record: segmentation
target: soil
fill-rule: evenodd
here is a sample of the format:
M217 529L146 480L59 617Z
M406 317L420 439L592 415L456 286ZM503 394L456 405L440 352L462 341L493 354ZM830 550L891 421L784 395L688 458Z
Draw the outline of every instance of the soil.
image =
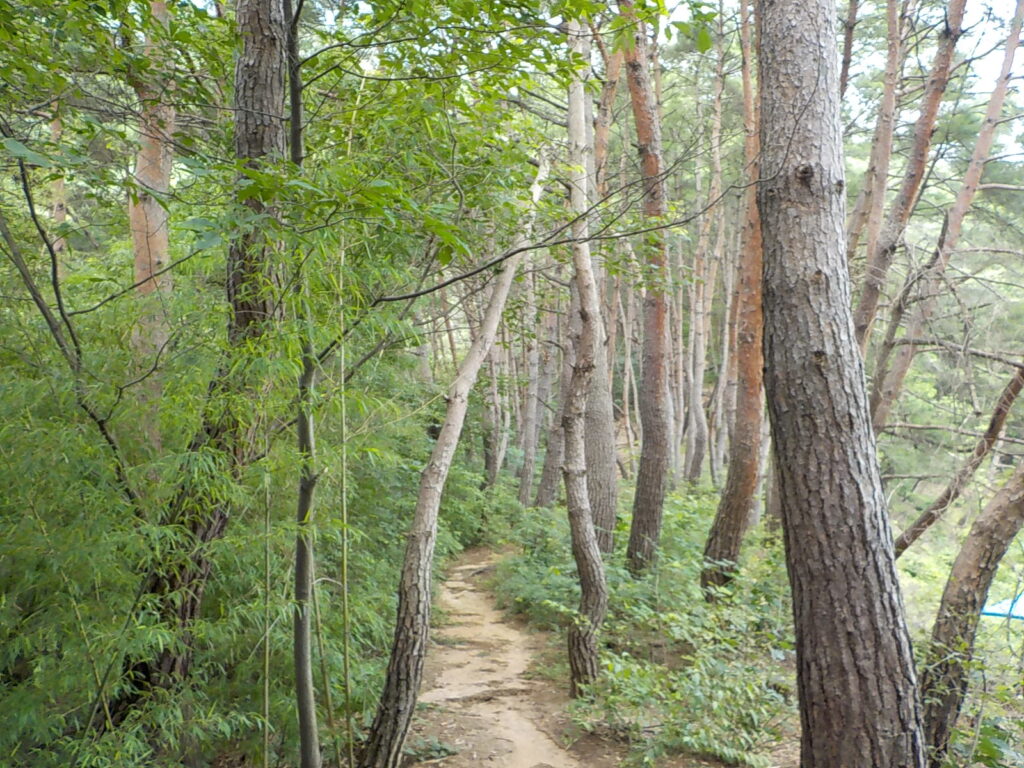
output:
M434 765L449 768L474 768L481 766L512 768L610 768L622 765L629 747L620 740L580 730L567 716L567 683L554 682L540 672L553 638L543 633L531 632L524 624L504 616L485 586L493 574L498 555L488 550L473 550L465 553L453 567L440 592L439 613L448 620L434 631L428 654L418 713L406 745L414 754L408 765ZM661 768L699 768L721 764L681 757L660 761Z

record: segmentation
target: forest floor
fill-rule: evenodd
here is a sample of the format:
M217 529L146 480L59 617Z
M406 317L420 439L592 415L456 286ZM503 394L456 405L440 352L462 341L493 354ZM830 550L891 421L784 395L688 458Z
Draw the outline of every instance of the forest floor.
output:
M486 585L500 556L486 548L465 552L451 568L438 598L442 625L434 629L428 653L418 712L407 745L416 756L408 765L434 765L446 768L474 768L481 765L509 768L612 768L622 765L629 747L620 740L585 731L573 724L567 712L566 682L556 682L542 672L550 665L552 638L549 634L530 630L524 623L500 611ZM659 761L661 768L707 768L722 764L676 756Z

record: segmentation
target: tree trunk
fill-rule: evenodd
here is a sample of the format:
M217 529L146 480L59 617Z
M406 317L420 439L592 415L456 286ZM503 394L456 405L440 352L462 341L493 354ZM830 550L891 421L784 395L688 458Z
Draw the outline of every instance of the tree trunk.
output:
M999 397L987 428L982 438L978 440L970 456L957 472L939 497L895 540L895 551L897 558L943 515L959 496L998 440L1004 428L1011 408L1024 385L1024 367L1017 369Z
M418 497L407 542L398 591L398 605L394 637L383 690L375 718L357 762L357 768L398 768L402 758L402 749L415 709L429 632L432 564L437 532L437 518L444 486L454 457L465 419L470 391L496 338L500 321L520 259L518 254L506 260L494 284L480 332L471 345L447 394L447 411L429 461L421 476ZM536 204L540 197L547 167L543 159L531 192L534 206L522 228L522 244L528 242Z
M529 347L527 353L527 381L525 401L523 411L522 440L523 463L520 470L519 501L523 506L528 506L532 496L532 487L535 468L538 431L537 426L539 403L540 365L540 347L543 339L540 334L534 334L529 340ZM537 328L537 307L535 282L536 277L531 275L526 278L526 310L530 319L530 329Z
M764 300L766 385L779 478L787 562L793 600L802 737L801 768L922 768L925 760L915 673L868 414L863 366L854 336L843 238L844 188L833 8L831 0L776 0L763 4L760 45L762 182L757 193L764 241Z
M569 339L574 333L572 327L579 313L577 292L571 288L567 323L561 331L562 362L559 383L559 395L555 417L549 434L545 458L535 500L535 507L549 507L556 503L564 454L564 431L563 424L565 405L568 397L575 352Z
M919 116L914 129L914 137L900 189L890 208L883 228L874 249L868 252L865 279L854 315L855 331L860 348L866 349L882 289L885 284L889 269L916 201L924 176L937 114L948 83L955 46L960 34L966 0L951 0L946 13L944 26L919 110Z
M190 628L199 615L204 591L212 568L208 545L224 535L230 513L224 500L207 498L205 490L185 481L171 500L162 523L187 534L181 550L165 553L160 569L148 575L142 590L158 604L161 617L183 640L158 651L156 658L136 662L124 671L131 683L111 705L114 725L121 721L149 689L174 687L188 676L192 658ZM256 389L248 379L245 348L265 334L275 313L272 245L267 239L264 228L256 227L237 238L229 247L227 293L231 311L226 335L233 355L240 356L244 364L236 366L227 361L210 384L203 423L188 445L189 454L205 450L224 457L224 470L236 476L257 452L253 442L254 425L245 426L238 404ZM243 46L235 66L235 150L238 161L257 168L265 158L282 158L285 148L284 91L286 20L282 0L239 0L235 17ZM254 195L244 201L256 219L274 215L273 208Z
M484 479L483 488L490 488L496 484L504 458L504 452L502 400L499 384L499 379L502 363L498 347L492 347L487 358L488 374L488 387L485 399L483 426Z
M701 576L701 583L709 600L714 593L709 587L727 584L738 559L743 537L751 524L754 496L758 485L763 407L762 375L764 362L762 346L763 328L762 297L762 248L761 227L756 198L759 146L751 72L750 28L746 0L741 5L741 46L743 53L742 69L745 127L745 158L749 185L746 192L746 216L744 224L744 252L740 262L736 350L738 388L736 411L726 485L704 550L705 566Z
M659 229L648 236L650 242L645 249L649 280L643 304L644 331L639 404L642 424L641 453L634 497L633 516L626 556L628 569L634 574L639 574L654 562L660 536L670 451L669 442L666 328L667 305L665 291L667 272L667 256L665 238ZM648 63L646 26L637 20L632 2L621 0L619 6L623 16L634 28L634 46L625 53L626 69L642 168L644 195L644 214L649 226L655 226L663 220L667 211L661 144L661 126Z
M922 680L922 697L925 703L924 718L925 734L930 751L929 768L942 768L952 730L956 723L967 687L967 667L972 658L978 620L1000 562L1024 525L1024 465L1021 465L987 505L973 525L954 563L942 597L932 635Z
M576 351L563 418L565 447L563 471L573 551L581 586L579 615L570 626L568 634L568 652L571 676L570 695L578 698L596 678L600 669L597 637L607 609L608 593L593 515L590 505L587 477L589 468L585 448L587 438L585 413L595 372L594 357L600 341L596 335L600 325L600 299L591 262L588 220L584 214L589 206L588 179L586 156L590 148L586 138L583 72L570 81L568 97L568 129L570 164L570 208L574 216L572 250L579 301L579 318L572 337ZM576 21L568 21L568 34L570 53L586 61L590 54L589 38Z
M164 272L169 263L169 216L164 198L169 194L174 152L170 139L175 129L175 109L167 97L171 76L163 72L163 81L140 80L133 83L140 106L139 142L128 208L136 291L142 302L142 311L132 335L132 344L145 371L154 365L168 341L169 331L166 302L172 288L171 272ZM151 450L158 452L162 443L158 407L162 392L160 376L150 374L144 383L143 394L147 411L144 427ZM162 0L151 0L145 50L147 58L160 62L163 43L159 38L159 31L166 32L170 19L167 3ZM60 204L63 213L63 199Z
M293 657L298 725L300 768L320 768L321 762L315 688L313 678L312 633L312 608L315 602L314 563L315 554L312 522L314 513L314 496L319 477L316 467L314 392L318 363L307 310L304 306L307 297L301 295L299 317L304 326L301 347L301 370L297 384L296 434L299 459L299 476L296 518L296 543L294 569ZM287 26L286 49L289 116L289 156L296 168L301 168L304 157L302 87L298 32L298 16L293 12L292 0L284 0L283 9ZM300 291L308 292L308 279L303 271L299 276Z
M1013 68L1013 62L1019 39L1024 11L1024 0L1018 0L1007 40L1000 74L989 100L984 121L955 201L948 212L938 246L921 279L924 298L907 327L904 338L914 340L923 335L940 294L946 289L943 279L946 268L958 242L964 220L969 211L980 181L995 135ZM901 393L903 384L918 349L914 344L903 344L896 350L891 367L886 366L893 350L894 328L887 332L887 342L880 350L875 372L875 385L872 392L871 407L873 426L877 435L885 426L892 408Z
M866 250L867 254L874 254L880 237L895 125L898 86L903 57L901 20L899 0L887 0L887 56L882 95L869 165L864 183L867 200L866 225L867 231ZM883 284L874 279L869 268L865 279L865 283L854 319L855 329L865 328L856 334L862 355L866 353L870 320L876 310L880 291ZM848 251L848 261L854 255Z
M66 272L67 240L60 232L67 220L67 203L65 175L59 172L54 178L51 185L51 192L52 202L50 208L51 216L56 234L52 242L52 246L57 262L56 266L58 283L63 282ZM57 146L61 145L63 134L63 123L60 102L55 102L53 116L50 123L50 139L53 145Z
M847 14L843 24L844 28L842 55L839 82L840 99L844 96L848 85L850 67L852 60L852 51L855 27L857 23L859 0L849 0Z
M710 177L708 193L708 210L705 214L698 242L691 293L691 340L689 382L686 466L684 473L685 480L693 486L700 481L705 456L708 450L709 430L704 404L704 389L707 357L709 322L717 268L724 250L724 206L721 200L722 178L721 152L722 114L722 99L725 86L725 54L723 44L722 18L724 14L720 4L716 36L716 65L710 134ZM715 229L715 242L713 250L709 249L712 225Z

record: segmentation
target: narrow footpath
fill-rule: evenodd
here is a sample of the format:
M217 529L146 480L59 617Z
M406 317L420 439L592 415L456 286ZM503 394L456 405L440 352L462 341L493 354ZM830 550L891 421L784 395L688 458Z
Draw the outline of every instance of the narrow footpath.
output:
M438 597L443 626L433 628L417 712L406 748L415 755L406 764L451 768L617 768L622 765L629 747L623 741L584 731L573 725L567 714L567 683L538 673L553 653L550 634L532 632L521 622L500 612L486 586L501 555L485 549L467 551L452 567ZM660 759L658 768L718 768L721 764L682 755Z
M618 757L594 755L578 740L571 750L562 744L570 725L563 712L568 699L552 682L529 674L546 641L542 635L532 634L513 620L506 620L484 585L493 572L497 555L487 549L469 551L452 567L440 593L439 606L448 622L434 630L428 653L419 711L408 743L422 764L440 765L446 768L468 768L482 765L508 768L610 768L619 764Z

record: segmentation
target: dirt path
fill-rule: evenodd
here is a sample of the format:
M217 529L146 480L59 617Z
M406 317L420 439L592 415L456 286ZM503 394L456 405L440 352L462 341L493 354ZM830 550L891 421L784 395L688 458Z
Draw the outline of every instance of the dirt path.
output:
M435 630L428 654L420 711L408 742L422 762L453 768L487 765L503 768L609 768L620 764L617 758L598 759L579 753L584 745L576 744L571 750L562 745L569 723L563 713L567 699L550 681L538 679L528 674L545 641L499 612L483 584L494 569L495 554L485 549L467 552L452 569L441 591L439 603L448 618L447 625Z
M409 765L437 765L446 768L585 768L616 768L621 765L628 749L624 743L581 731L572 724L566 713L568 698L564 686L536 673L545 655L550 656L550 638L534 632L500 612L486 586L499 556L488 550L473 550L465 553L450 570L438 603L448 622L432 632L419 708L407 745L417 756ZM682 756L659 761L660 768L697 768L720 765Z

